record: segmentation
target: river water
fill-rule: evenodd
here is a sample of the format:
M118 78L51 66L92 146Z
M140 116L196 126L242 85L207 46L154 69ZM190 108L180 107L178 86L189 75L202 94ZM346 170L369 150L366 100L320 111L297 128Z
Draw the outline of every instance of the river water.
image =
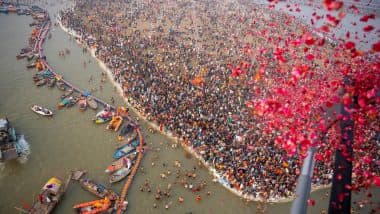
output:
M31 147L31 154L26 162L21 164L17 161L12 161L2 165L0 171L0 213L18 213L14 207L30 206L35 199L42 186L50 177L55 176L66 179L71 169L85 169L89 172L88 177L108 185L108 178L104 171L105 167L113 161L112 155L116 144L116 134L106 130L104 125L96 125L92 123L91 119L97 112L90 110L80 113L76 107L60 110L56 108L61 92L57 89L44 87L38 88L33 84L32 76L36 71L25 69L26 60L16 60L16 55L20 49L26 46L28 37L32 29L29 25L32 21L31 17L21 16L14 14L0 14L0 96L0 117L7 116L17 131L24 134ZM144 137L149 148L147 153L128 193L128 213L255 213L262 208L255 202L246 202L231 193L220 185L212 181L212 177L205 168L198 165L198 161L188 155L180 146L173 148L174 142L162 135L149 133L147 124L140 121ZM83 54L82 48L58 27L52 27L52 38L45 42L45 54L50 65L67 80L80 88L85 89L98 88L94 95L108 101L111 97L115 98L116 105L122 105L123 101L110 81L103 84L103 90L99 88L102 71L89 54ZM75 213L72 206L78 203L97 199L96 197L81 189L79 184L73 183L69 188L63 200L55 210L55 213ZM187 182L195 186L203 182L207 184L204 190L195 194L179 184L180 178L176 178L176 171L181 169L181 175L186 171L192 171L195 167L196 179L187 178ZM330 190L319 190L311 195L317 202L315 206L309 209L309 213L317 213L326 208L328 201L326 194ZM53 118L49 119L38 116L29 109L32 104L38 104L54 110L55 114ZM290 208L290 203L279 203L275 204L267 204L267 213L287 213ZM155 201L154 194L157 187L163 190L167 189L168 184L172 185L170 197ZM50 3L42 7L48 8L52 19L58 10L66 5L61 3L57 4ZM153 192L141 192L139 187L143 185L147 179ZM58 56L58 52L66 48L72 52L64 57ZM111 187L116 191L120 193L125 181ZM182 167L178 168L173 165L175 160L180 161ZM171 172L166 179L162 179L160 174ZM180 195L186 200L181 204L177 200ZM195 201L196 195L201 195L202 201ZM92 74L94 80L91 84L88 80ZM170 209L163 208L166 204L170 205ZM157 208L153 208L153 203L157 203ZM83 62L87 62L85 68Z

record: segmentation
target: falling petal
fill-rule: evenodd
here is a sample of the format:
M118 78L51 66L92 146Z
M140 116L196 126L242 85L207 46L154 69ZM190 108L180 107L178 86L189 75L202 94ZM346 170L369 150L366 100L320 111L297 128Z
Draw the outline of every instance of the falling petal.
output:
M367 25L369 26L365 26L363 29L364 32L369 32L373 30L375 28L371 25Z

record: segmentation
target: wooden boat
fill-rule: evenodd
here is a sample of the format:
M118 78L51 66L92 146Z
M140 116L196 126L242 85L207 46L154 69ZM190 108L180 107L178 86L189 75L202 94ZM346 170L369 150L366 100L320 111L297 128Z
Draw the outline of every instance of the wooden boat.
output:
M49 78L48 77L47 82L48 87L54 87L55 83L56 83L56 79L54 78Z
M26 14L26 10L22 9L18 9L17 11L17 15L25 15Z
M94 120L96 124L100 124L110 121L112 118L114 113L112 111L105 109L97 113Z
M75 105L78 100L78 98L74 96L70 96L70 97L62 99L58 104L57 107L60 108L66 107L70 107L74 105Z
M132 152L135 151L135 148L132 146L128 144L126 145L125 145L119 148L115 151L114 156L113 154L114 159L118 159L122 157L127 155Z
M44 66L39 60L36 64L36 68L38 71L42 71L44 68Z
M63 99L58 103L57 107L60 109L67 106L70 101L69 98L65 98Z
M123 121L123 118L120 116L113 116L112 119L107 126L106 129L110 129L116 131L118 131L119 127L120 127Z
M56 82L57 89L58 88L60 90L64 91L66 87L64 82L63 82L59 80Z
M51 213L60 200L63 195L65 190L64 190L63 186L62 181L57 178L53 177L48 180L48 182L43 186L42 190L39 195L37 201L29 211L30 214L46 214Z
M87 105L86 98L82 96L83 97L79 98L78 104L80 112L81 111L83 111L87 109Z
M10 12L17 13L17 9L18 10L15 6L11 5L8 7L8 12Z
M68 88L68 90L67 88L62 96L61 94L61 99L63 99L71 95L72 93L73 95L74 90L72 88Z
M78 204L73 207L75 209L80 213L83 214L93 214L105 212L111 206L111 202L109 198L105 197L107 198L103 199L87 202Z
M135 139L131 140L130 145L136 148L137 147L139 146L140 142L139 138L133 138Z
M122 180L124 178L131 172L131 170L126 168L127 167L124 167L120 169L115 172L110 176L109 181L111 183L115 183Z
M81 179L79 180L81 187L90 192L98 197L102 198L109 197L109 198L111 201L116 200L119 198L118 194L109 189L108 189L103 185L92 180L88 179Z
M44 77L37 75L39 74L34 74L33 76L33 80L35 83L45 78L42 78Z
M24 54L20 54L16 55L16 58L17 60L22 59L28 56L26 55L28 54L22 53Z
M68 106L68 108L73 106L78 102L79 98L76 96L71 96L69 100L70 101L66 106L67 108Z
M43 78L39 80L34 84L37 86L41 86L45 85L47 81L45 81L47 80Z
M129 133L125 136L124 136L122 141L118 141L117 143L118 147L119 148L127 144L131 144L131 143L135 138L136 140L137 135L138 134L134 131Z
M120 116L124 118L127 118L129 109L124 107L119 107L121 106L117 107L116 111L116 115Z
M95 101L92 97L88 96L86 100L87 101L87 105L92 109L96 110L98 107L96 100Z
M33 78L39 77L40 78L49 78L54 77L54 74L49 70L43 70L45 71L40 71L37 73L33 75Z
M6 7L0 7L0 13L8 13L8 8Z
M25 54L30 52L34 49L30 47L25 47L27 48L23 48L20 50L20 54Z
M52 116L53 114L53 112L52 111L48 109L37 105L33 105L31 108L31 110L38 114L42 115L43 116Z
M125 124L121 127L119 132L118 139L120 141L124 140L124 136L125 136L130 133L133 132L134 128L130 123L126 123L128 124Z
M38 55L31 53L27 55L27 60L30 61L34 59L37 59L38 57Z
M31 69L36 67L36 62L33 62L27 65L26 64L26 68Z
M105 171L107 173L112 173L124 167L128 168L129 170L131 167L132 163L131 159L130 159L126 157L121 157L121 158L115 161L110 165L109 165Z

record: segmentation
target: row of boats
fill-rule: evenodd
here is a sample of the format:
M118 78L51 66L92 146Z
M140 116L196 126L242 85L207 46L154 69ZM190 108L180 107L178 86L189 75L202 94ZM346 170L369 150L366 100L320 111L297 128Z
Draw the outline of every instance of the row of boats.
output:
M123 122L128 120L128 109L124 107L118 107L115 112L110 106L106 106L103 110L99 111L95 116L93 120L96 124L101 124L108 123L106 129L118 132L117 138L118 142L117 149L113 156L116 159L121 159L114 163L114 167L110 167L107 172L112 173L110 177L110 183L114 183L119 181L125 177L130 173L131 161L136 158L136 154L132 153L139 144L135 130L134 132L135 124L126 122L123 126ZM98 104L96 100L89 95L89 93L85 93L78 95L73 88L68 87L61 80L62 77L56 76L49 70L43 70L33 75L33 79L37 83L48 78L48 87L54 87L54 83L56 84L57 88L64 91L57 106L58 109L69 108L77 104L80 111L84 111L88 107L95 110L98 108ZM53 111L47 108L36 105L32 105L31 110L40 115L47 116L53 116ZM129 156L127 161L125 156ZM127 167L118 167L119 166L129 166ZM56 81L49 81L53 79ZM42 84L36 84L39 86ZM53 82L53 84L49 83Z
M105 186L93 180L81 178L86 173L82 171L75 171L70 174L68 181L64 183L59 179L55 177L51 178L42 188L37 201L27 213L51 213L62 197L70 183L71 179L79 182L82 188L90 192L101 199L78 204L73 207L80 213L86 214L103 213L111 213L118 208L125 208L129 204L115 192ZM118 133L117 138L117 147L113 156L115 160L110 165L105 168L105 172L109 175L109 181L111 184L121 181L131 173L132 167L136 170L134 164L139 151L137 147L140 143L140 136L138 136L136 130L137 126L133 122L128 120L128 109L123 107L114 108L106 104L103 110L99 111L95 116L93 120L95 124L107 124L107 129ZM23 48L17 56L17 60L25 58L29 61L27 68L36 68L37 72L33 76L33 80L36 86L40 87L46 85L51 88L56 87L63 92L57 105L57 109L68 108L78 105L79 110L83 111L89 108L96 110L101 102L96 99L88 92L81 92L73 87L60 76L45 67L44 61L47 58L41 57L34 52L37 48ZM48 16L45 11L39 16L34 16L36 26L32 33L31 38L29 42L31 47L43 38L39 38L47 32L40 32L44 27ZM31 110L39 115L48 116L53 116L54 112L47 108L37 105L32 105Z
M24 8L19 8L13 5L3 5L1 6L0 7L0 13L17 13L19 15L31 15L32 11L30 9L26 8L22 9Z

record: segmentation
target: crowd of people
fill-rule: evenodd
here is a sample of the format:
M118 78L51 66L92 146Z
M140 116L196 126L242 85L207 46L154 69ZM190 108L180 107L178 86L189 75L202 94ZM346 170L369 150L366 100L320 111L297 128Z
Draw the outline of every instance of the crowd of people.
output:
M276 44L289 42L289 38L300 37L309 28L298 20L283 13L273 10L268 10L268 6L256 5L249 1L219 1L215 0L183 1L166 0L156 1L135 1L119 0L111 1L89 0L77 0L74 7L60 13L60 20L64 26L75 31L80 36L79 40L89 48L95 50L95 55L112 70L114 80L121 85L131 104L150 120L155 122L166 132L170 132L179 137L221 175L221 179L231 188L253 197L274 200L293 196L302 161L297 155L289 157L284 150L275 145L273 140L275 133L263 133L259 123L257 123L251 109L247 108L246 101L251 99L255 82L254 78L258 79L257 72L262 62L267 62L265 75L277 75L278 60L271 60L276 54ZM312 183L318 185L330 184L332 177L331 161L317 161ZM290 53L300 60L304 59L302 47L298 47L301 51ZM333 53L330 49L330 45L326 45L323 54L326 59ZM304 61L318 70L318 60L312 62ZM255 90L267 90L257 86Z

